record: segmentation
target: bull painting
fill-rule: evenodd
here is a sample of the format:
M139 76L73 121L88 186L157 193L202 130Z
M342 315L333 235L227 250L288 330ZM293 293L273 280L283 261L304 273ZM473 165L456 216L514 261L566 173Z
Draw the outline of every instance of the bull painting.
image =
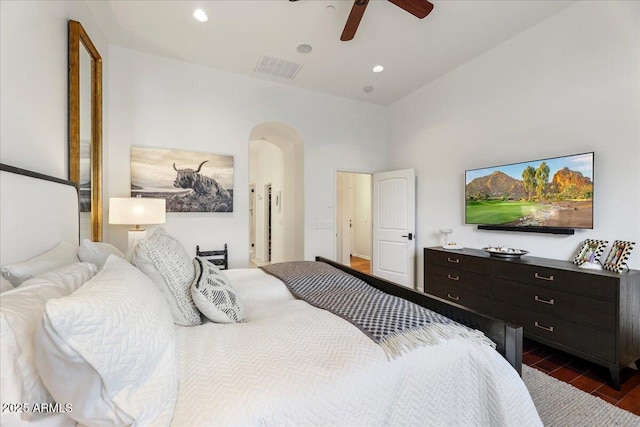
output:
M233 156L214 155L176 150L132 147L131 154L131 162L132 196L153 197L166 198L167 212L233 212ZM183 167L189 165L199 165L195 168Z
M173 185L178 188L184 188L193 189L196 194L204 195L211 194L221 197L229 197L229 193L225 189L221 187L215 179L202 175L199 173L204 163L209 162L206 160L199 165L197 170L189 169L177 169L174 161L173 168L178 173Z

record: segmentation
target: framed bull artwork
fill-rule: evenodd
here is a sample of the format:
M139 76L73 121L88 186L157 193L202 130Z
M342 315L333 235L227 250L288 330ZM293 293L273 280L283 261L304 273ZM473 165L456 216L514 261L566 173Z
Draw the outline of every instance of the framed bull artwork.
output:
M233 212L233 194L234 160L233 156L213 154L180 150L139 147L131 146L131 197L140 197L165 198L167 212Z

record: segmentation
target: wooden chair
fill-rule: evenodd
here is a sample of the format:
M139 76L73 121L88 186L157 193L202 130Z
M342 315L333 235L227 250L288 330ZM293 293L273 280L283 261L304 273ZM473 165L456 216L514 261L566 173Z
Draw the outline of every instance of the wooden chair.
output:
M205 259L217 266L222 270L228 269L228 248L226 243L223 250L200 251L199 246L196 246L196 255Z

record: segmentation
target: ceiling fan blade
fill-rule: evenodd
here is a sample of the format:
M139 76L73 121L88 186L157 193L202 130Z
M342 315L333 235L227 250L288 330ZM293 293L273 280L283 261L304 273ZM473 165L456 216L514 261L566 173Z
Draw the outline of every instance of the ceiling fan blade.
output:
M353 6L340 39L342 41L348 41L354 38L356 32L365 10L368 4L369 0L355 0Z
M424 18L433 10L434 6L433 4L426 0L388 0L392 3L401 8L420 19Z

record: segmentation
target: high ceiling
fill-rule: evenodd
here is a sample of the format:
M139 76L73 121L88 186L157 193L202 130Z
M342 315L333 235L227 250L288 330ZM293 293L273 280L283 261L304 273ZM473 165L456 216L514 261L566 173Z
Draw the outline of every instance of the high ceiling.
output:
M575 1L515 0L431 0L435 5L433 12L423 20L418 19L386 0L371 0L354 39L345 43L339 39L353 2L349 0L300 0L296 2L285 0L201 0L197 1L104 0L87 2L101 30L110 44L177 59L221 70L381 105L388 105L571 5ZM264 54L303 64L293 80L256 72L256 66ZM196 8L204 9L210 19L207 23L197 22L191 15ZM313 50L305 55L296 51L299 44L310 44ZM379 64L386 68L382 73L372 73L372 67ZM366 85L374 88L368 93L363 90Z

